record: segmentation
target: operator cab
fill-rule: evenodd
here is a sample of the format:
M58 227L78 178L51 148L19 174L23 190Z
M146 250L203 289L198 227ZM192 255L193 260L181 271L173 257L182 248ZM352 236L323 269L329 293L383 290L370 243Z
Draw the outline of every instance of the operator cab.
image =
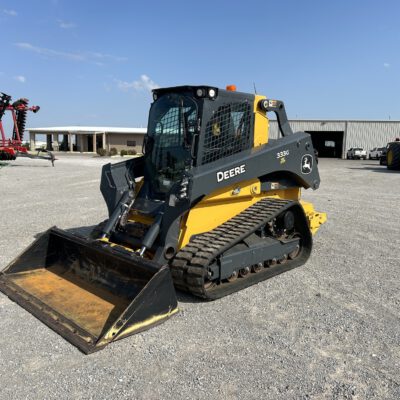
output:
M163 200L174 190L174 185L179 185L185 177L185 173L196 167L210 163L250 148L252 144L253 104L254 96L242 93L223 90L207 86L183 86L153 90L153 102L149 113L148 130L144 143L145 163L145 184L139 197L143 196Z

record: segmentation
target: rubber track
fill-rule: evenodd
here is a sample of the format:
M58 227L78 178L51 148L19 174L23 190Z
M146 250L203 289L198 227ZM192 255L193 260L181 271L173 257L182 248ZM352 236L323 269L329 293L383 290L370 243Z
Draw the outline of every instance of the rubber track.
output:
M204 286L204 279L208 266L220 255L290 207L298 203L294 201L288 200L266 198L261 200L213 230L196 236L183 248L178 252L172 261L170 267L175 286L179 289L186 291L203 298L212 299L221 297L268 278L263 276L263 272L255 273L253 277L239 278L233 283L222 283L208 291ZM293 265L289 268L285 267L273 274L269 273L271 276L302 264L298 262L290 261Z

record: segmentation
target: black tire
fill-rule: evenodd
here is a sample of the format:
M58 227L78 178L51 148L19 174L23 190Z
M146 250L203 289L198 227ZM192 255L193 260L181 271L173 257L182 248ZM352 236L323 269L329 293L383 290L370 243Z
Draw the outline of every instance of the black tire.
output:
M394 143L390 143L387 151L387 155L386 158L387 162L386 164L388 169L393 170L400 170L400 142L392 142Z

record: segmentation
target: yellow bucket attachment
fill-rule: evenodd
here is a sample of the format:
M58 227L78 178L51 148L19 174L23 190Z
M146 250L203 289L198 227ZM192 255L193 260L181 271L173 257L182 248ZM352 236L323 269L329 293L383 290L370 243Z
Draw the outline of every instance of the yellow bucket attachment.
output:
M139 257L118 247L113 248L105 243L83 238L56 228L51 228L39 238L8 266L0 275L0 290L84 352L89 353L100 349L112 341L142 331L160 323L177 312L177 300L169 268Z

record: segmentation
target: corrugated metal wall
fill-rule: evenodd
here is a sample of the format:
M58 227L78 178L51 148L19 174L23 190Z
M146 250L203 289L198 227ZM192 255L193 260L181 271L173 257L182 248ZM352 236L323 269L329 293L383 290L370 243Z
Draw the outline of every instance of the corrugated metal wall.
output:
M289 121L293 131L342 131L345 133L344 138L344 158L348 149L354 147L362 147L368 151L375 147L384 147L389 141L393 141L396 137L400 137L400 121L339 121L307 120L300 121L296 120ZM279 133L277 120L270 120L269 138L276 139Z
M299 131L345 131L345 121L302 121L297 120L293 121L289 121L291 127L294 132ZM278 137L278 125L276 120L270 120L270 138L275 139Z
M353 147L362 147L368 151L375 147L384 147L389 141L393 141L396 137L400 137L400 122L385 122L373 121L357 122L348 122L347 136L346 141L346 149Z

